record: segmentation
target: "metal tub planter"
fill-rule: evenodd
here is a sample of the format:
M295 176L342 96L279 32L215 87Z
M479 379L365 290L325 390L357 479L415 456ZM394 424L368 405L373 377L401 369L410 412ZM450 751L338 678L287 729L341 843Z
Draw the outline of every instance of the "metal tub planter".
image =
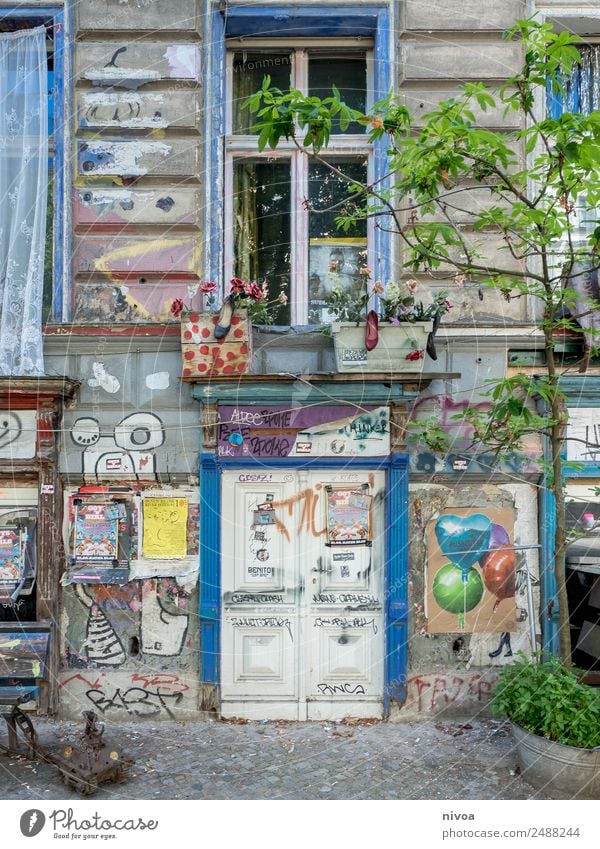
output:
M586 749L565 745L528 732L512 721L511 723L519 765L522 777L537 789L542 790L545 795L572 799L600 799L600 749Z
M581 671L553 656L542 656L539 652L527 657L520 651L512 662L501 668L492 699L493 712L499 716L505 716L511 721L517 756L522 776L545 796L567 799L600 799L600 691L584 683Z

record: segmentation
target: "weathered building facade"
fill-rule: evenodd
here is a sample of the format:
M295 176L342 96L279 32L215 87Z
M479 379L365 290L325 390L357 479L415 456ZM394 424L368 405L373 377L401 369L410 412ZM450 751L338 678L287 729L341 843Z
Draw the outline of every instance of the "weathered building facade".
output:
M336 375L331 340L319 333L318 266L350 248L303 219L303 191L319 181L288 152L260 159L235 104L266 71L321 90L343 73L364 81L364 107L395 86L417 116L473 79L499 85L519 67L520 47L500 36L516 19L533 13L537 4L516 0L453 3L405 2L211 2L207 0L81 0L74 4L28 2L28 19L53 28L55 113L54 168L54 278L44 330L44 373L27 406L15 405L11 377L1 401L8 417L19 408L23 440L41 428L51 407L54 458L50 483L32 470L42 449L30 448L26 470L11 438L0 444L3 513L51 500L42 516L56 531L38 533L39 585L53 604L35 609L3 600L4 623L53 622L51 667L45 704L71 718L92 706L108 718L233 716L298 719L386 716L405 718L447 711L485 710L499 665L510 661L511 654L553 639L552 586L539 555L543 513L537 443L530 445L531 463L519 456L502 464L470 449L470 433L451 417L468 405L484 403L485 380L506 374L516 356L534 358L539 345L526 298L510 301L440 271L418 282L429 292L448 290L453 307L438 334L438 361L427 360L423 374ZM202 308L201 281L223 281L252 272L246 234L262 216L278 223L261 238L286 246L251 260L275 275L290 304L278 328L254 332L251 374L186 372L172 303L180 298L192 314ZM500 546L518 546L516 595L504 599L487 589L466 621L441 604L434 583L445 519L463 524L466 542L482 514L489 526L471 562L484 559ZM375 279L392 280L404 261L394 238L373 229L355 237L354 245L367 252ZM433 416L453 435L455 451L443 458L406 439L406 419ZM539 2L536 9L586 33L600 29L596 3ZM381 153L350 136L334 144L333 157L381 169ZM481 125L509 131L519 127L520 115L490 111L480 114ZM17 11L1 3L6 21L17 20ZM489 255L499 246L486 235ZM347 536L335 539L336 520Z

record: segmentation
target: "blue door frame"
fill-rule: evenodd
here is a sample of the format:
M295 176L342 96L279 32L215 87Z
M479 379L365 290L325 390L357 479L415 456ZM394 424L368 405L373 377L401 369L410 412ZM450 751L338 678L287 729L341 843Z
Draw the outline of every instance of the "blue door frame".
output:
M392 698L400 704L406 700L408 615L408 454L394 453L385 458L309 458L268 461L260 459L229 460L217 457L215 453L202 452L200 456L200 669L201 683L218 686L220 682L221 571L221 473L226 470L255 469L265 472L285 469L323 471L335 469L382 471L386 472L386 529L384 583L385 647L384 692L384 715L388 715Z

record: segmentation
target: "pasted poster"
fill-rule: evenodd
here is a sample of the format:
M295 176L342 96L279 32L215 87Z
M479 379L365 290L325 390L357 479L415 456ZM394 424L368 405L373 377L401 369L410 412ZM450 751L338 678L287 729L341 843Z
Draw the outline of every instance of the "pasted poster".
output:
M17 583L21 580L22 562L22 537L21 530L14 526L0 526L0 585Z
M372 497L362 489L337 489L327 486L327 545L368 545L371 540L371 529L370 524Z
M219 431L218 454L222 457L240 458L244 457L279 458L306 456L323 456L336 457L357 456L366 457L387 455L390 450L390 433L389 410L387 406L374 407L332 406L321 405L305 406L294 409L284 406L239 406L219 405Z
M600 458L600 408L568 408L569 417L566 442L567 450L567 460L575 462L585 462L597 464Z
M93 561L111 563L119 558L118 546L119 505L112 502L93 503L75 504L75 514L73 544L73 556L76 561Z
M23 626L19 626L19 630L4 632L0 633L0 678L11 678L15 677L28 678L45 678L50 635L49 631L26 632L26 622Z
M144 518L142 550L144 558L163 559L178 559L185 558L187 554L187 534L188 498L170 497L165 498L155 497L144 498L143 509Z
M457 508L443 511L441 515L429 524L427 542L427 603L428 631L432 633L475 632L509 632L515 628L516 618L515 591L516 580L515 555L513 548L514 514L513 509Z

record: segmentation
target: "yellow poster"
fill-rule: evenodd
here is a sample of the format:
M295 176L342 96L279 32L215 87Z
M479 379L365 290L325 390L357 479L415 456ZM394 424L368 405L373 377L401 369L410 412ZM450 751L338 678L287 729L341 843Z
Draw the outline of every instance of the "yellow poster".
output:
M142 552L144 557L158 559L184 558L187 553L187 543L186 534L188 511L188 498L157 498L151 497L144 499L143 506L144 516Z

